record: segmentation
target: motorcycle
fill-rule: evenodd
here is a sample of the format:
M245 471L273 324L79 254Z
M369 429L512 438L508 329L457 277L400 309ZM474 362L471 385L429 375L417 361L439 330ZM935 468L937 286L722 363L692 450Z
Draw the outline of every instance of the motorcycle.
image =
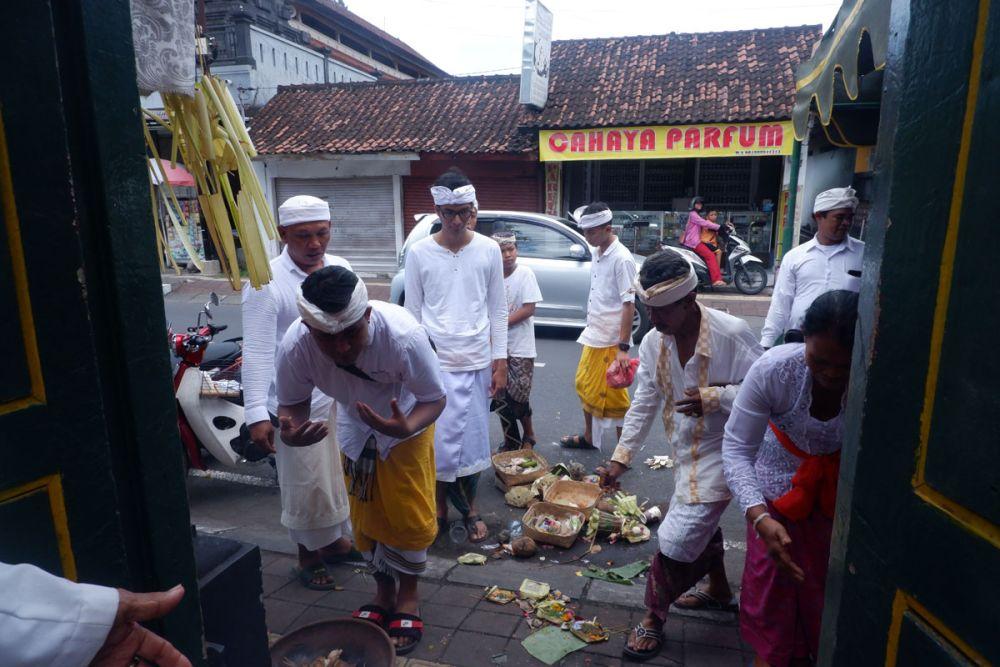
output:
M734 233L732 224L727 224L720 227L718 236L723 245L722 259L720 266L723 281L729 284L734 284L741 293L748 295L758 294L767 287L768 276L761 260L752 254L749 245ZM694 266L699 282L699 286L711 286L708 269L704 261L695 252L684 246L664 245L663 248L669 248L682 254Z
M186 333L175 333L168 328L169 347L179 359L173 381L178 410L178 427L189 467L204 470L209 469L202 449L226 467L234 468L259 461L269 454L250 443L244 417L241 378L242 356L242 338L233 338L210 346L217 335L226 329L227 325L216 326L212 322L211 306L219 306L219 297L213 291L209 301L198 314L196 325L187 328Z

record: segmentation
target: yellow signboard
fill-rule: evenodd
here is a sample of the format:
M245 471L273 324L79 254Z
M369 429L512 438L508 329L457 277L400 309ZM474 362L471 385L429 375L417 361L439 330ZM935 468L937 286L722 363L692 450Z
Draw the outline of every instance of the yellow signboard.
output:
M774 122L602 128L571 130L541 130L539 134L539 155L541 161L560 161L718 157L736 157L790 155L794 138L791 121L772 121Z

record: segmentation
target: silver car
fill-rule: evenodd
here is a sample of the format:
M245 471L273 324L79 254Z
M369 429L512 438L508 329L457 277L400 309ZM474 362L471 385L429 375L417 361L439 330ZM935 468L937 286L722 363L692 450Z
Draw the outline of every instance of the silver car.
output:
M544 300L536 306L535 324L542 326L569 327L582 329L585 325L591 273L591 250L576 225L568 220L543 214L505 211L479 211L477 218L476 232L489 236L499 231L514 232L518 242L519 263L531 268L536 276ZM404 273L406 252L414 243L440 230L440 222L434 213L422 216L406 240L399 258L399 270L392 279L390 300L402 306L404 299ZM632 329L633 339L637 344L649 328L648 315L637 301ZM641 266L643 258L634 255L637 265Z

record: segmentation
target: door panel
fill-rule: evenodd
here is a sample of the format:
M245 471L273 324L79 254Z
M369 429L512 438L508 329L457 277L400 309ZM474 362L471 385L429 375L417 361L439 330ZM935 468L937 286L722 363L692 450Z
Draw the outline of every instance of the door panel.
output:
M886 70L876 170L876 196L870 220L846 435L824 623L822 664L881 664L890 665L986 664L1000 662L995 603L1000 584L1000 442L995 425L1000 406L996 388L995 332L1000 323L995 304L1000 303L1000 285L985 274L993 264L988 240L994 235L996 156L1000 150L1000 87L996 86L1000 51L1000 2L937 3L931 0L897 1L892 3L890 54Z

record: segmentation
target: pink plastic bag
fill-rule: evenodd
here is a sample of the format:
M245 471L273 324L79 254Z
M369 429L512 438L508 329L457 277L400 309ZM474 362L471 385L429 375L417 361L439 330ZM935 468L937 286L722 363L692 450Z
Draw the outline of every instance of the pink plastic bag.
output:
M612 362L606 372L606 380L609 387L617 389L626 388L632 384L640 361L636 358L629 359L629 365L626 371L622 370L617 360Z

